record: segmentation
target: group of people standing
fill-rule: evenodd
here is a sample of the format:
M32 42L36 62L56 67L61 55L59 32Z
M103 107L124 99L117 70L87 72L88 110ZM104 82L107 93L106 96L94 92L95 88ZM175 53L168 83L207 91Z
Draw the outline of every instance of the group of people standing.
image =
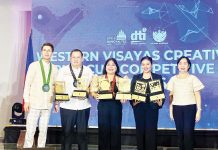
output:
M60 102L54 101L54 87L55 81L65 81L66 91L68 95L72 95L72 93L77 87L77 78L86 78L89 85L91 85L94 74L90 68L83 65L83 54L81 50L77 49L72 50L70 54L70 64L63 67L58 71L56 66L50 62L54 48L52 44L48 43L44 43L41 48L42 57L40 61L33 62L29 67L26 78L24 91L25 111L28 112L24 148L32 148L35 131L39 120L39 134L37 147L45 147L47 133L48 123L53 102L56 113L60 110L62 130L63 135L62 150L71 150L72 134L75 127L76 127L78 146L79 150L87 150L87 130L91 104L87 97L70 97L70 101ZM204 88L204 84L195 76L188 73L191 67L191 63L188 57L183 56L177 60L177 65L179 73L171 78L167 84L167 88L170 92L170 118L175 121L176 128L178 136L180 150L193 150L193 134L195 123L200 120L201 114L201 101L200 90ZM116 100L115 97L118 90L117 82L119 78L122 78L119 73L119 66L115 58L109 58L104 65L101 77L109 81L111 86L110 90L113 94L112 99L99 99L98 93L88 89L89 94L95 98L98 102L98 124L99 136L98 140L99 150L121 150L121 133L122 111L122 104L128 100ZM146 101L142 102L135 100L130 101L134 113L136 128L137 150L157 150L157 130L159 110L163 106L165 99L161 99L151 102L149 96L146 96ZM135 90L133 86L137 80L141 80L147 82L154 80L160 80L162 90L164 91L162 76L158 74L152 73L152 57L146 56L141 59L142 73L133 76L131 84L131 91ZM146 93L151 92L148 86Z

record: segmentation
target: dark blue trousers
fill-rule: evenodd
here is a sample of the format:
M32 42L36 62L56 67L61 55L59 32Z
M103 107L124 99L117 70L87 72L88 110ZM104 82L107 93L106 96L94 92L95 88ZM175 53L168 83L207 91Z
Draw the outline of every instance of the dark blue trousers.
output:
M86 133L87 133L88 121L90 112L90 108L83 110L75 110L65 109L61 108L60 111L62 128L63 138L62 146L61 149L64 150L71 150L72 138L73 132L74 130L74 126L76 126L77 137L78 145L79 150L88 150L87 142L87 138Z
M183 106L173 105L173 115L176 127L177 135L178 133L178 139L180 150L193 150L193 136L195 124L196 109L196 105L187 105Z
M156 108L151 107L149 103L142 103L142 102L133 107L136 126L136 131L137 145L137 149L140 150L156 150L157 148L157 131L158 117L159 109L154 109Z
M121 150L121 131L122 113L122 104L119 102L121 101L111 100L100 100L100 102L98 104L98 119L99 141L99 150Z

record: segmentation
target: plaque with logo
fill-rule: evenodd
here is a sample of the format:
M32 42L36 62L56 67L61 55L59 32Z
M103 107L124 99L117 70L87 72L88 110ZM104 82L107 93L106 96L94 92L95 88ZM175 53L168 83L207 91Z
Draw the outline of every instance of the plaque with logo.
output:
M111 91L111 85L109 81L103 77L99 77L98 80L98 86L99 84L98 89L98 99L103 99L101 100L108 99L112 99L113 97L113 93Z
M130 86L131 88L131 83L130 79L126 78L118 78L117 84L118 88L118 92L116 94L116 99L119 100L131 100L132 96L131 98Z
M69 101L69 96L70 95L66 94L65 89L65 82L63 81L56 81L55 84L55 101Z
M98 88L99 84L98 86L98 79L99 77L95 74L92 79L90 86L90 90L93 94L94 91L94 93L98 93L99 86Z
M133 84L134 88L132 92L132 100L135 100L144 102L146 101L146 97L147 93L146 92L147 86L147 82L146 82L142 80L136 80L135 84L134 85Z
M88 92L89 82L87 78L78 78L76 82L77 83L76 87L78 88L74 90L72 94L72 97L87 97L88 95L88 94L87 90Z
M148 82L148 83L150 90L150 95L149 93L150 98L150 101L155 101L160 99L164 99L165 97L161 84L161 81L159 80L155 80Z

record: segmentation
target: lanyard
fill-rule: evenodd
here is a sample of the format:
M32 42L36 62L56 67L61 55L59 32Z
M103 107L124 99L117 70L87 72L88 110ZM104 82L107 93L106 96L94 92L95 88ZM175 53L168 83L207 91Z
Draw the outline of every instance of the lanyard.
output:
M48 84L49 84L51 75L52 68L52 64L50 63L49 71L48 75L47 80L46 80L44 67L42 62L42 58L40 61L40 64L41 70L43 81L43 85Z
M75 87L77 87L77 79L71 65L71 62L69 66L70 68L71 74L74 80L73 85ZM78 78L81 78L83 71L83 64L80 71L80 72L78 76Z

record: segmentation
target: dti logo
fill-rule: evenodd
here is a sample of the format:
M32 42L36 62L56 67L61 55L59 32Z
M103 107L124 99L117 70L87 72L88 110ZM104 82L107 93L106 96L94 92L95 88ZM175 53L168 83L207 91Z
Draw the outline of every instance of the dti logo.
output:
M153 39L157 42L163 42L166 38L167 34L165 30L161 30L159 29L158 31L154 31L153 34Z
M142 30L137 31L136 29L135 32L134 31L131 35L131 39L132 43L136 43L141 42L146 40L146 34L147 28L142 28Z

